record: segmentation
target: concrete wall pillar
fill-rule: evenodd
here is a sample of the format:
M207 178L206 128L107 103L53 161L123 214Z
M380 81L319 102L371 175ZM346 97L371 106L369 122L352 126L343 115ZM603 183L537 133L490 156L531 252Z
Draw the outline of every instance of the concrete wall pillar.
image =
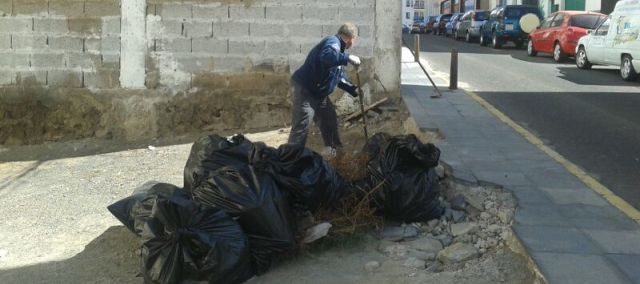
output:
M121 5L121 50L120 79L122 88L145 88L145 68L146 46L145 34L146 22L146 0L122 0Z
M374 71L382 84L387 91L392 92L398 92L400 84L400 76L401 38L401 9L402 2L398 1L376 0L375 5L375 35L376 33L374 48ZM378 84L372 84L373 91L380 91L384 89Z

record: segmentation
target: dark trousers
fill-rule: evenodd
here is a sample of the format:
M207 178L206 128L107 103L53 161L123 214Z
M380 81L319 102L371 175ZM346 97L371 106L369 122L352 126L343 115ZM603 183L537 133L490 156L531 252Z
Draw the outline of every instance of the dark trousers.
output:
M337 117L334 105L328 97L322 99L314 97L311 93L298 83L291 79L290 94L292 102L292 128L287 142L305 146L312 120L317 124L320 130L325 146L329 146L338 148L342 146L339 138L338 129Z

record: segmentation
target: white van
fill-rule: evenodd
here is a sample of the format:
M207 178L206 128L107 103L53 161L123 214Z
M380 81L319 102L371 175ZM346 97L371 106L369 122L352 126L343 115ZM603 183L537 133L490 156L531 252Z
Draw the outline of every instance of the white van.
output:
M620 72L621 76L624 80L631 81L637 79L640 71L640 41L639 37L640 29L640 0L620 0L616 5L614 11L594 30L590 30L587 35L579 39L576 49L576 54L575 58L577 67L581 69L590 69L592 64L620 66Z

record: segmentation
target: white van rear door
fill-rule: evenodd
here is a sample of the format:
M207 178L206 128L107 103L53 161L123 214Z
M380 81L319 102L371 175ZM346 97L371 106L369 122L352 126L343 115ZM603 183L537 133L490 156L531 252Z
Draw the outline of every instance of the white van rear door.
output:
M586 51L590 62L603 64L605 61L605 40L609 32L610 18L607 18L593 33L589 42Z

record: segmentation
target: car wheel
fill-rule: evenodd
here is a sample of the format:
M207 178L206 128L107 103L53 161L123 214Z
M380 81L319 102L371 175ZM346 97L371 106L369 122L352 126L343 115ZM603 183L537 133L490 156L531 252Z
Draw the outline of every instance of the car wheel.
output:
M590 69L592 66L587 57L585 49L581 46L579 48L575 58L576 62L576 66L580 69Z
M633 81L637 79L638 75L635 70L632 63L632 57L628 55L624 55L622 58L620 69L620 73L622 78L627 81Z
M486 46L487 44L485 37L483 33L481 33L479 40L480 45L482 46Z
M492 37L492 47L495 49L499 49L501 46L501 44L498 37L496 32L494 31L493 30Z
M468 43L472 42L471 41L471 37L469 32L468 30L465 37L465 41Z
M562 51L560 44L561 43L556 42L554 46L553 55L553 57L554 61L559 62L557 63L562 62L566 60L566 56Z
M532 57L537 55L537 51L534 49L533 45L532 40L529 40L527 46L527 55Z

